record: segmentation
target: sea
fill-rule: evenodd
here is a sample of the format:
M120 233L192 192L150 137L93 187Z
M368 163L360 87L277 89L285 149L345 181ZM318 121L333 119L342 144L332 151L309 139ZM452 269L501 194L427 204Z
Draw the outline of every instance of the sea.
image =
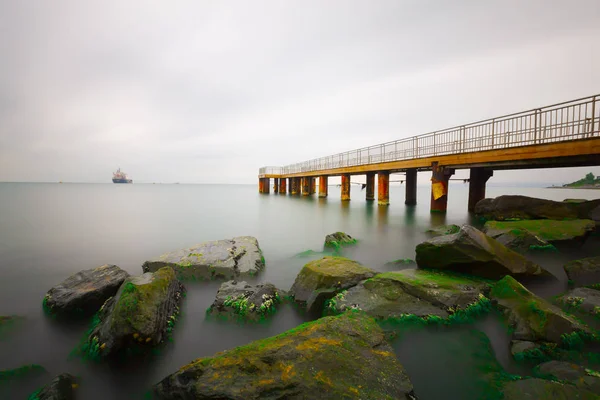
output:
M415 257L415 246L427 239L426 230L442 224L481 224L467 212L468 183L450 182L448 211L445 215L429 212L430 186L418 186L417 206L404 206L404 185L391 184L389 207L365 201L365 191L358 185L351 185L351 202L340 202L340 188L332 184L327 199L275 194L259 194L257 185L113 184L0 183L0 315L16 315L24 318L12 331L0 338L0 370L16 368L28 364L39 364L45 368L45 374L0 383L0 399L23 399L57 375L66 372L80 377L79 399L143 399L151 386L190 361L286 331L312 318L291 305L284 305L268 322L251 324L207 318L205 312L215 298L220 282L186 282L187 294L172 339L149 357L142 360L133 359L121 364L89 362L74 352L88 328L89 320L69 324L47 317L42 310L42 300L48 290L75 272L107 264L116 264L133 275L141 274L143 262L169 251L188 247L201 242L249 235L257 238L266 258L266 269L253 282L270 282L287 291L302 267L313 258L296 256L307 250L322 251L325 235L341 230L358 239L358 245L344 254L380 272L397 268L384 265L389 261ZM478 351L465 339L464 330L477 330L486 334L501 365L511 373L524 373L511 361L507 329L498 316L490 314L471 325L442 330L425 330L409 332L396 338L392 344L411 381L420 400L480 398ZM562 266L570 260L600 255L599 237L590 237L583 245L567 246L556 252L531 253L527 256L553 273L557 281L528 285L538 295L549 298L566 290L567 282ZM488 185L487 197L516 194L562 201L567 198L593 199L600 197L600 191Z

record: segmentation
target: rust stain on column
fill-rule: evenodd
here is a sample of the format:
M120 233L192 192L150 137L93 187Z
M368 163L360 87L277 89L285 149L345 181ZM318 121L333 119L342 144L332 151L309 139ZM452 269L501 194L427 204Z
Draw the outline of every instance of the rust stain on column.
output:
M285 178L280 178L279 183L279 193L282 194L286 194L286 185L287 179Z
M298 178L292 177L294 178L289 178L290 180L290 187L291 195L297 195L298 193Z
M323 198L327 197L328 193L328 177L326 176L320 176L319 179L319 192L318 196L319 198Z
M378 205L389 205L389 177L390 173L387 171L378 172Z
M470 168L469 192L468 207L468 211L474 211L475 206L477 202L485 198L486 190L486 183L493 174L493 170L480 167Z
M270 178L263 178L264 182L263 183L263 193L269 194L270 192Z
M309 178L310 186L309 184L310 189L309 194L312 195L316 193L316 179L315 177L311 177Z
M430 212L446 212L447 208L448 192L448 180L454 173L454 169L439 166L437 162L433 162L432 165L432 179L431 201Z
M406 171L406 180L405 205L417 205L417 169L413 168Z
M302 194L303 196L307 196L309 195L310 185L310 178L308 177L303 177L302 180Z
M371 172L366 174L366 201L373 201L375 198L375 173Z
M350 175L348 174L345 174L341 175L341 201L350 201Z

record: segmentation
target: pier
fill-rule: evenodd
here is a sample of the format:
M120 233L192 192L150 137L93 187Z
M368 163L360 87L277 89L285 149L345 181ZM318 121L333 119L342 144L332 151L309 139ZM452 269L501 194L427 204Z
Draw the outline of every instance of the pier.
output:
M362 148L281 167L272 166L259 168L259 192L269 194L271 187L271 179L274 179L273 192L282 195L289 191L290 195L314 196L318 177L318 196L323 198L328 196L328 177L341 175L341 201L350 201L351 176L366 175L366 201L375 201L375 176L377 176L377 201L380 206L390 205L389 190L390 174L401 172L405 173L405 205L417 204L417 172L429 172L431 176L430 211L435 212L447 212L448 182L458 169L470 169L469 184L468 210L472 211L478 201L485 197L486 183L493 175L493 170L594 166L600 165L600 94L587 97L471 123L394 141Z

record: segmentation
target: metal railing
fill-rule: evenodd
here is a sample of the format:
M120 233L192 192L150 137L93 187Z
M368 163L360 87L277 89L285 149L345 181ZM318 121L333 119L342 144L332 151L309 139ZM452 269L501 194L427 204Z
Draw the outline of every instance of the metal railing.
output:
M303 162L281 167L261 167L258 174L290 174L323 170L444 155L457 154L567 141L587 138L600 137L600 94L561 103L467 124L408 138L380 144Z

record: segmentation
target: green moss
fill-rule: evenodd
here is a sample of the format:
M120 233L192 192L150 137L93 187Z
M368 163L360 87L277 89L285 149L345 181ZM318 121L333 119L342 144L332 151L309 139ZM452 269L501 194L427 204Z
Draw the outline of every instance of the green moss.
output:
M568 240L582 235L586 232L592 231L595 227L594 221L585 219L579 220L546 220L499 221L488 221L485 225L486 229L503 231L526 230L546 241L553 241Z
M381 279L390 279L419 286L426 286L433 284L440 288L451 290L458 290L458 286L465 285L479 285L492 282L492 281L464 274L454 273L453 272L424 269L419 268L409 275L407 271L401 272L390 271L379 274L367 281L373 281Z
M232 296L228 296L224 302L224 305L231 308L235 314L241 317L247 317L251 316L260 319L264 318L276 312L276 308L278 304L282 303L282 300L278 292L275 292L274 296L263 295L262 301L260 305L250 302L248 295ZM210 307L207 311L208 312L212 311Z
M532 364L538 364L553 360L565 361L585 365L592 365L597 368L600 367L600 353L596 352L588 352L575 349L565 349L554 343L542 343L539 348L528 350L514 355L515 360Z
M531 245L529 246L529 250L545 251L557 252L558 250L555 246L551 244L546 244L548 245Z

